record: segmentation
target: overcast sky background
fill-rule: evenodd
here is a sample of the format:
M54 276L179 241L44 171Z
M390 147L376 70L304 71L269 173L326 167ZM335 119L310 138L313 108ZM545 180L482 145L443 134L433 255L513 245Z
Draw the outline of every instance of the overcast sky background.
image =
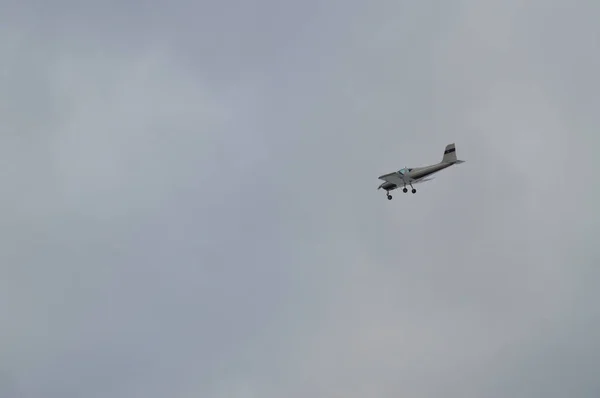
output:
M0 242L0 398L138 397L215 398L387 397L596 397L600 396L599 219L600 188L597 178L600 113L600 4L596 1L368 1L347 0L171 2L107 1L0 1L0 180L2 184ZM445 144L453 142L464 164L443 172L413 195L396 192L391 202L377 189L381 173L440 161Z

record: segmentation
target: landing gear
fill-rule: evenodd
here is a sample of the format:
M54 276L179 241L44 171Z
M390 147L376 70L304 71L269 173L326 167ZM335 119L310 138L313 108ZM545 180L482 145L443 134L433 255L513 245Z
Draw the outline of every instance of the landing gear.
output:
M386 192L386 196L388 200L392 200L392 196L389 189L387 189ZM412 189L412 193L414 194L416 193L416 189L413 187L411 183L409 183L409 184ZM408 193L408 189L406 185L402 189L404 193ZM392 190L396 188L397 187L393 187Z
M416 190L412 185L411 183L410 185L412 189L412 193L415 194L416 192ZM409 190L405 187L407 186L404 186L403 191L405 193L409 192L407 191Z

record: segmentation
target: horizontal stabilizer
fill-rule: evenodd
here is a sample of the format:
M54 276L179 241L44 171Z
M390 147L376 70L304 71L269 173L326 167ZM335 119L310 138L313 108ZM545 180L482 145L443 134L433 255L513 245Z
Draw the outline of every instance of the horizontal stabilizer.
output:
M421 183L430 181L434 179L436 177L427 177L429 178L424 178L412 181L412 184L421 184Z

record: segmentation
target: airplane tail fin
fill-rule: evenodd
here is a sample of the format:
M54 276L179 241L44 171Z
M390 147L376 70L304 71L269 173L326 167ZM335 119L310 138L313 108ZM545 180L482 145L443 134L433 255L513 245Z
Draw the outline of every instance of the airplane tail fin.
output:
M453 143L446 146L445 149L442 161L442 163L448 163L457 162L457 158L455 144Z

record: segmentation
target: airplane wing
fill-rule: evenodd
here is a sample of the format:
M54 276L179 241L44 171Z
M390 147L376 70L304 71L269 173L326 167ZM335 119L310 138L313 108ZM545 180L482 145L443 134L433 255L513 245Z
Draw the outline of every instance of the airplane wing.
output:
M404 185L404 182L402 178L395 172L391 173L380 176L378 179L391 183L398 185L396 186Z
M398 174L394 172L395 173L391 173L383 175L379 177L378 178L387 182L395 184L398 186L402 186L404 185L404 181ZM429 178L416 179L412 179L408 180L413 184L416 184L432 180L435 178L431 177Z

